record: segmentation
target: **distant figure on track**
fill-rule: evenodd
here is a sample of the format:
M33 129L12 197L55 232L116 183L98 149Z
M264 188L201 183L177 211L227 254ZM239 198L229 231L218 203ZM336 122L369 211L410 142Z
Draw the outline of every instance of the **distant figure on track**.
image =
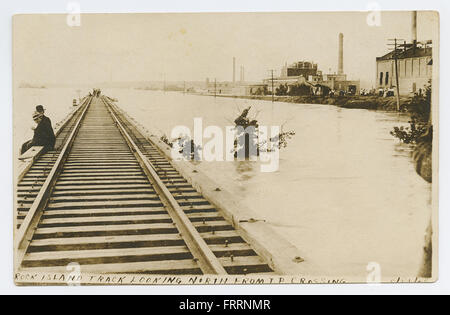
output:
M36 127L33 127L34 133L33 139L28 141L23 144L21 150L21 154L25 153L29 149L33 146L43 146L43 153L54 149L55 142L56 138L51 124L51 120L46 116L44 114L45 111L42 105L36 105L36 111L32 114L33 119L37 125Z
M101 91L100 89L93 89L93 96L96 97L100 97Z

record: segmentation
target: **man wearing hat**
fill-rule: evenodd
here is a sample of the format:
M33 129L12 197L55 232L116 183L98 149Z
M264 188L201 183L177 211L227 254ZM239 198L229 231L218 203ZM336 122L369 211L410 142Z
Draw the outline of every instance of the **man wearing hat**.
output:
M33 119L37 125L34 129L34 134L33 139L28 141L22 145L21 154L25 153L27 150L33 146L43 146L43 153L44 153L50 150L54 150L55 140L56 140L50 119L44 115L45 110L42 105L36 105L36 111L32 114Z

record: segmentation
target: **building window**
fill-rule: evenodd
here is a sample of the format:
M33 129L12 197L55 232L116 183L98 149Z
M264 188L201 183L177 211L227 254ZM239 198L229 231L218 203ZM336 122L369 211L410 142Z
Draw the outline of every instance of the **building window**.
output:
M380 83L378 84L383 85L383 74L385 73L381 72L380 73Z
M386 72L385 83L385 85L389 85L389 72Z

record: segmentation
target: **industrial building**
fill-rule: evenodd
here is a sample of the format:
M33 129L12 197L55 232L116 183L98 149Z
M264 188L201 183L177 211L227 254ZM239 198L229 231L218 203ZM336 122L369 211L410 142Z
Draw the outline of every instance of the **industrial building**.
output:
M282 85L287 85L290 90L291 86L304 84L312 86L312 91L323 91L323 89L314 89L314 87L326 86L337 93L342 92L342 93L355 95L359 94L360 88L360 80L352 81L347 79L347 76L344 72L344 36L341 32L339 36L338 65L338 73L326 74L319 70L317 63L306 61L301 61L294 63L289 66L286 65L282 68L280 77L268 78L264 79L263 83L267 85L268 92L272 92L272 85L274 90L278 89Z
M204 91L208 94L223 95L247 95L246 93L248 84L244 80L244 68L245 67L241 66L240 71L241 71L240 76L240 81L235 81L235 58L233 58L233 81L215 81L217 80L211 81L208 77L206 80L205 87Z
M318 74L318 65L314 63L305 61L301 61L295 63L290 66L287 66L287 64L282 68L281 73L281 77L285 77L302 76L306 78L310 76L314 76Z
M252 95L254 90L255 92L258 87L265 88L260 84L251 84L245 81L245 67L240 65L240 77L238 82L236 79L236 59L237 58L233 57L232 66L232 81L211 81L208 77L206 80L204 92L208 94L215 95L234 95L238 96L247 95Z
M232 67L232 81L214 82L207 79L205 86L205 92L209 94L222 95L236 95L236 96L260 94L264 92L271 94L273 88L274 92L282 86L288 86L288 92L295 86L304 85L309 85L311 94L321 95L326 92L326 87L338 94L358 95L360 92L360 81L347 80L347 76L344 72L344 36L341 32L339 39L337 73L333 73L325 74L319 70L318 64L311 61L299 61L289 65L286 63L282 68L279 76L272 75L268 78L264 79L262 83L252 84L245 82L245 71L243 66L240 67L240 80L236 82L236 58L233 56Z
M399 44L397 49L381 57L376 58L377 68L377 88L382 90L389 89L395 93L397 84L396 75L395 59L397 59L398 82L399 90L399 94L406 96L424 91L424 87L428 84L432 77L432 41L417 42L417 12L412 12L412 43L408 43L404 42Z
M401 50L397 50L399 91L400 95L409 95L420 92L428 84L432 77L432 48L428 46L432 43L428 42L424 44L418 43L412 47ZM396 87L395 68L395 63L394 52L387 53L387 55L377 58L377 89L392 89Z

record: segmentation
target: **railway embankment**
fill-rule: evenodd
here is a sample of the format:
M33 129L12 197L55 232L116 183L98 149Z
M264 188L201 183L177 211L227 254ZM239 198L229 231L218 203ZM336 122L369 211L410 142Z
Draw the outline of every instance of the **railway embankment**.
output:
M82 266L84 273L117 273L168 274L189 275L193 274L240 275L254 274L269 275L277 271L272 261L261 255L257 243L254 247L250 239L242 237L234 222L216 208L189 183L169 162L170 158L165 156L134 127L132 123L115 110L111 102L97 93L70 127L71 131L61 150L57 149L48 152L51 156L41 156L33 165L18 185L17 216L18 225L15 240L15 268L23 272L63 272L68 264L76 263Z

